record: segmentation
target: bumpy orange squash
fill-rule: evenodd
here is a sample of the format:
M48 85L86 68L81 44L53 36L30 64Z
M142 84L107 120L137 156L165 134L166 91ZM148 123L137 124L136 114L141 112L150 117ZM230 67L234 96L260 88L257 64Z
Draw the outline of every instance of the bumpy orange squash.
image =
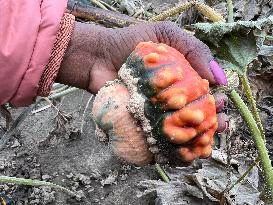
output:
M154 154L156 161L164 161L172 156L175 152L183 162L190 162L197 158L203 158L208 157L211 153L211 146L213 143L213 137L217 127L217 122L215 102L213 96L209 94L209 84L207 80L201 78L190 65L183 55L176 50L164 44L157 44L150 42L145 42L139 44L127 60L120 70L119 75L121 82L115 83L114 81L111 86L102 88L108 90L97 95L94 103L93 114L98 126L105 130L110 137L114 136L120 140L114 145L114 149L118 156L130 162L139 165L151 161L151 154L149 150ZM135 152L136 158L132 157L128 160L128 156L132 156L137 146L140 152ZM117 110L114 106L118 107L122 105L122 109ZM146 143L148 143L150 148L147 148ZM127 114L128 110L131 114Z
M125 85L120 82L114 82L102 88L97 95L94 102L92 111L95 121L100 128L108 134L112 149L116 155L127 162L134 164L140 165L144 165L150 163L153 159L144 135L144 133L141 128L136 119L128 112L127 108L129 101L130 96L128 91Z

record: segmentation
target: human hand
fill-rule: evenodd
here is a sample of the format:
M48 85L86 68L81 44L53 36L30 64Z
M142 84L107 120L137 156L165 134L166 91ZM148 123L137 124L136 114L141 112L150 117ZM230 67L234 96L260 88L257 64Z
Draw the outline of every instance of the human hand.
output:
M161 22L157 23L144 23L126 28L116 29L110 29L91 24L76 23L74 32L68 49L60 70L57 80L62 83L67 84L85 89L95 94L107 81L116 79L118 70L139 42L151 41L157 43L164 43L176 49L182 53L201 77L207 79L211 84L226 85L227 81L224 72L213 58L208 47L199 40L183 31L174 24L167 22ZM217 113L222 111L222 110L227 99L225 95L216 93L215 97ZM218 127L217 131L220 132L227 128L227 116L221 112L218 117Z
M65 56L62 62L60 70L57 77L57 81L66 84L88 90L92 93L96 93L104 85L106 81L110 81L116 79L118 70L139 42L151 41L157 43L164 43L180 51L202 78L207 79L211 84L222 85L227 85L227 80L223 71L216 61L214 60L208 47L194 36L188 34L171 22L166 22L144 23L124 28L113 29L91 24L76 22L73 35ZM226 95L218 94L215 97L218 113L222 110L227 99ZM218 131L220 132L226 129L227 125L227 118L223 113L218 116Z

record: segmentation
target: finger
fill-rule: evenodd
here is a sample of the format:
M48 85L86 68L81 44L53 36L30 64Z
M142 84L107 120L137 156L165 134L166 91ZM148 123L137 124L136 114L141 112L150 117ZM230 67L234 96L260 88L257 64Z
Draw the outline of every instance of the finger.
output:
M190 37L186 39L190 45L187 50L183 45L179 44L178 45L180 49L179 50L183 49L186 54L186 58L194 69L196 70L201 77L206 79L212 84L223 85L227 86L227 81L226 76L223 70L218 63L214 60L208 47L200 41L194 37Z
M201 77L207 79L210 83L214 84L223 85L227 85L227 80L225 74L223 70L218 63L214 60L209 48L202 42L195 37L183 31L173 23L165 22L166 23L157 24L156 26L159 31L157 33L160 42L165 43L175 48L179 51L184 55L191 65L198 73Z
M127 28L115 29L113 33L111 34L111 38L107 40L111 48L110 50L113 50L113 48L118 48L116 54L120 57L116 58L113 58L113 62L116 68L119 68L120 66L125 60L136 46L138 43L143 42L151 41L157 43L164 43L178 50L184 55L191 65L198 73L201 77L208 80L211 84L227 85L227 80L225 74L223 70L215 60L213 60L212 54L207 46L199 40L193 36L185 32L175 24L171 22L157 22L153 23L141 23Z
M216 132L220 133L226 131L228 129L229 125L229 117L224 113L218 113L217 115L218 127L216 131Z
M217 113L221 112L224 108L228 101L228 98L224 93L218 92L213 94L215 101L216 109Z

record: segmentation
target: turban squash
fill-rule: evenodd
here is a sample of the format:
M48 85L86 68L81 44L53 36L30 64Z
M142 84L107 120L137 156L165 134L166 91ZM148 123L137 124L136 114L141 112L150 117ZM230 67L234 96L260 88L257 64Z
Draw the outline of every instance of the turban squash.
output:
M209 84L207 80L201 78L181 53L174 49L164 44L158 44L150 42L142 42L135 49L121 68L119 72L119 79L114 81L108 82L98 93L95 98L92 111L93 117L96 123L109 137L110 143L115 154L120 158L130 163L138 165L146 165L154 160L161 163L169 162L173 160L179 160L183 162L190 162L197 158L205 158L211 155L214 134L217 128L217 122L215 102L213 97L209 92Z

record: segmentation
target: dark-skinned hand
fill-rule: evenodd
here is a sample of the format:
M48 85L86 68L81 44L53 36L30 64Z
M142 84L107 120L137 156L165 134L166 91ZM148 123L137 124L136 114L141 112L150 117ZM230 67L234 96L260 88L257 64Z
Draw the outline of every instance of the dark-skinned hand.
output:
M173 23L169 22L142 23L128 27L115 29L107 28L93 24L89 24L76 22L73 34L57 77L57 82L81 88L95 94L107 81L115 80L118 76L118 71L127 58L135 48L138 43L142 42L151 41L157 43L164 43L174 48L183 54L188 61L201 77L208 80L210 84L221 85L227 85L227 80L223 70L214 59L208 47L198 39L182 30ZM219 93L214 95L218 114L218 132L224 131L228 126L228 118L222 111L228 98L223 94Z

